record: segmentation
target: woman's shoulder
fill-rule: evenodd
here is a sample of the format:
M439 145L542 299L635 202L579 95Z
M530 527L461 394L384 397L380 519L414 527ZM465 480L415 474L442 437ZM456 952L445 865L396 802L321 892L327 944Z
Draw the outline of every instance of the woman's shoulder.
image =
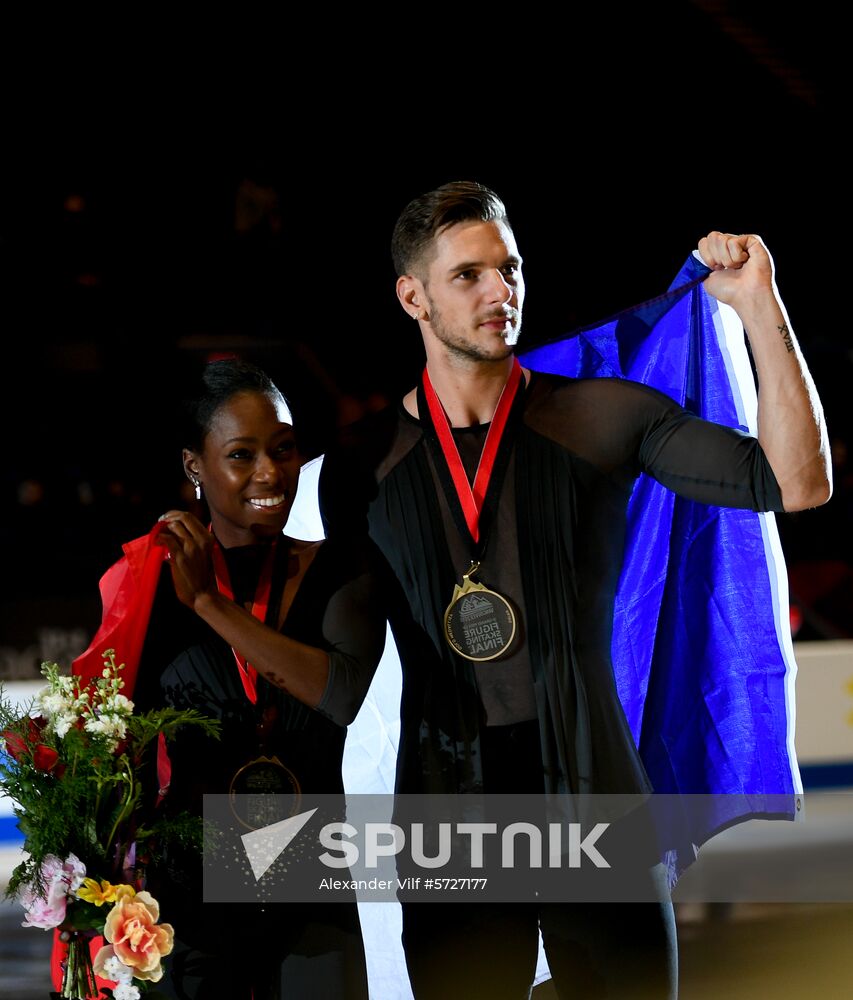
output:
M301 558L303 556L312 558L317 555L318 551L327 544L327 540L323 539L306 540L285 536L285 540L289 543L289 551L291 554Z

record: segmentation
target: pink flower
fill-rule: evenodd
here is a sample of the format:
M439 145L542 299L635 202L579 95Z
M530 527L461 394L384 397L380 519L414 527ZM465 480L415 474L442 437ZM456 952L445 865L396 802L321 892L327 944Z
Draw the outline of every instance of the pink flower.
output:
M43 929L50 929L56 927L65 919L69 884L66 880L62 861L56 856L48 855L41 868L41 874L44 880L45 893L42 897L35 887L28 886L21 891L18 898L26 913L26 919L22 926L39 927Z
M67 883L72 894L77 891L83 883L86 872L86 868L83 862L72 853L70 853L63 864L64 876Z
M54 855L47 855L42 865L41 874L45 889L43 897L34 886L26 886L18 895L18 900L26 911L26 919L22 926L52 929L65 920L69 894L79 886L85 873L85 867L74 854L70 854L64 863Z
M135 894L129 893L117 895L117 900L106 919L104 930L104 938L113 945L115 954L122 963L132 969L134 978L142 980L159 981L163 974L161 959L173 951L173 927L168 924L156 924L159 917L159 903L146 891Z

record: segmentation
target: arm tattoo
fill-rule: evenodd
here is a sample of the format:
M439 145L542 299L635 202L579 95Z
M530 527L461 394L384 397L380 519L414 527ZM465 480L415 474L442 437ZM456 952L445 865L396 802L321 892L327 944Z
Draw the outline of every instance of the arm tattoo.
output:
M783 323L781 326L777 326L785 344L788 353L794 352L795 348L787 323Z

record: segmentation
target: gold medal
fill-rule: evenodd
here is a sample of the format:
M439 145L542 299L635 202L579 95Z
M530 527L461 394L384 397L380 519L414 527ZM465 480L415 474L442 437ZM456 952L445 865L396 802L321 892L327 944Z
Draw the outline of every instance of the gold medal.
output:
M512 446L512 432L520 417L520 410L515 404L524 381L522 369L517 359L513 359L512 366L490 423L474 479L471 485L455 441L448 417L431 383L428 368L424 372L418 394L418 409L430 447L434 452L439 479L462 539L469 540L472 562L460 585L455 586L453 596L444 616L444 632L447 643L457 653L468 660L484 662L499 658L509 652L517 632L516 615L509 601L498 593L471 579L479 568L478 557L486 550L486 538ZM515 423L510 422L511 412L516 414Z
M271 757L261 756L247 763L234 774L229 787L229 802L232 813L240 824L251 830L256 830L294 815L299 811L301 800L301 786L294 773L275 756Z
M444 620L445 639L453 650L466 659L482 662L493 660L506 654L514 641L517 629L516 617L511 605L504 597L481 584L473 582L471 578L480 567L475 561L463 576L463 584L455 586L452 600L445 613Z

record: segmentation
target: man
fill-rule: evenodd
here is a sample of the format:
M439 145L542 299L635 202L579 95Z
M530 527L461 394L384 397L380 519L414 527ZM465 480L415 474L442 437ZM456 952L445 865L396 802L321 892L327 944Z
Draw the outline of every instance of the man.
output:
M427 366L421 382L402 402L357 431L346 454L327 458L320 487L328 531L345 530L360 491L366 491L369 530L394 570L402 591L391 617L404 671L397 787L398 792L631 793L652 790L616 693L610 657L614 598L622 559L627 506L635 479L642 470L683 496L706 503L759 510L798 510L826 502L831 492L827 440L819 401L777 295L770 256L757 236L711 233L698 244L709 274L706 291L734 308L748 332L760 384L758 439L696 418L663 395L637 383L614 379L573 380L522 370L514 357L524 298L521 258L501 199L479 184L458 181L411 201L396 224L392 244L399 302L423 335ZM525 997L535 968L538 922L560 996L667 996L675 993L675 945L671 906L664 891L659 904L482 907L403 903L403 942L415 997Z

